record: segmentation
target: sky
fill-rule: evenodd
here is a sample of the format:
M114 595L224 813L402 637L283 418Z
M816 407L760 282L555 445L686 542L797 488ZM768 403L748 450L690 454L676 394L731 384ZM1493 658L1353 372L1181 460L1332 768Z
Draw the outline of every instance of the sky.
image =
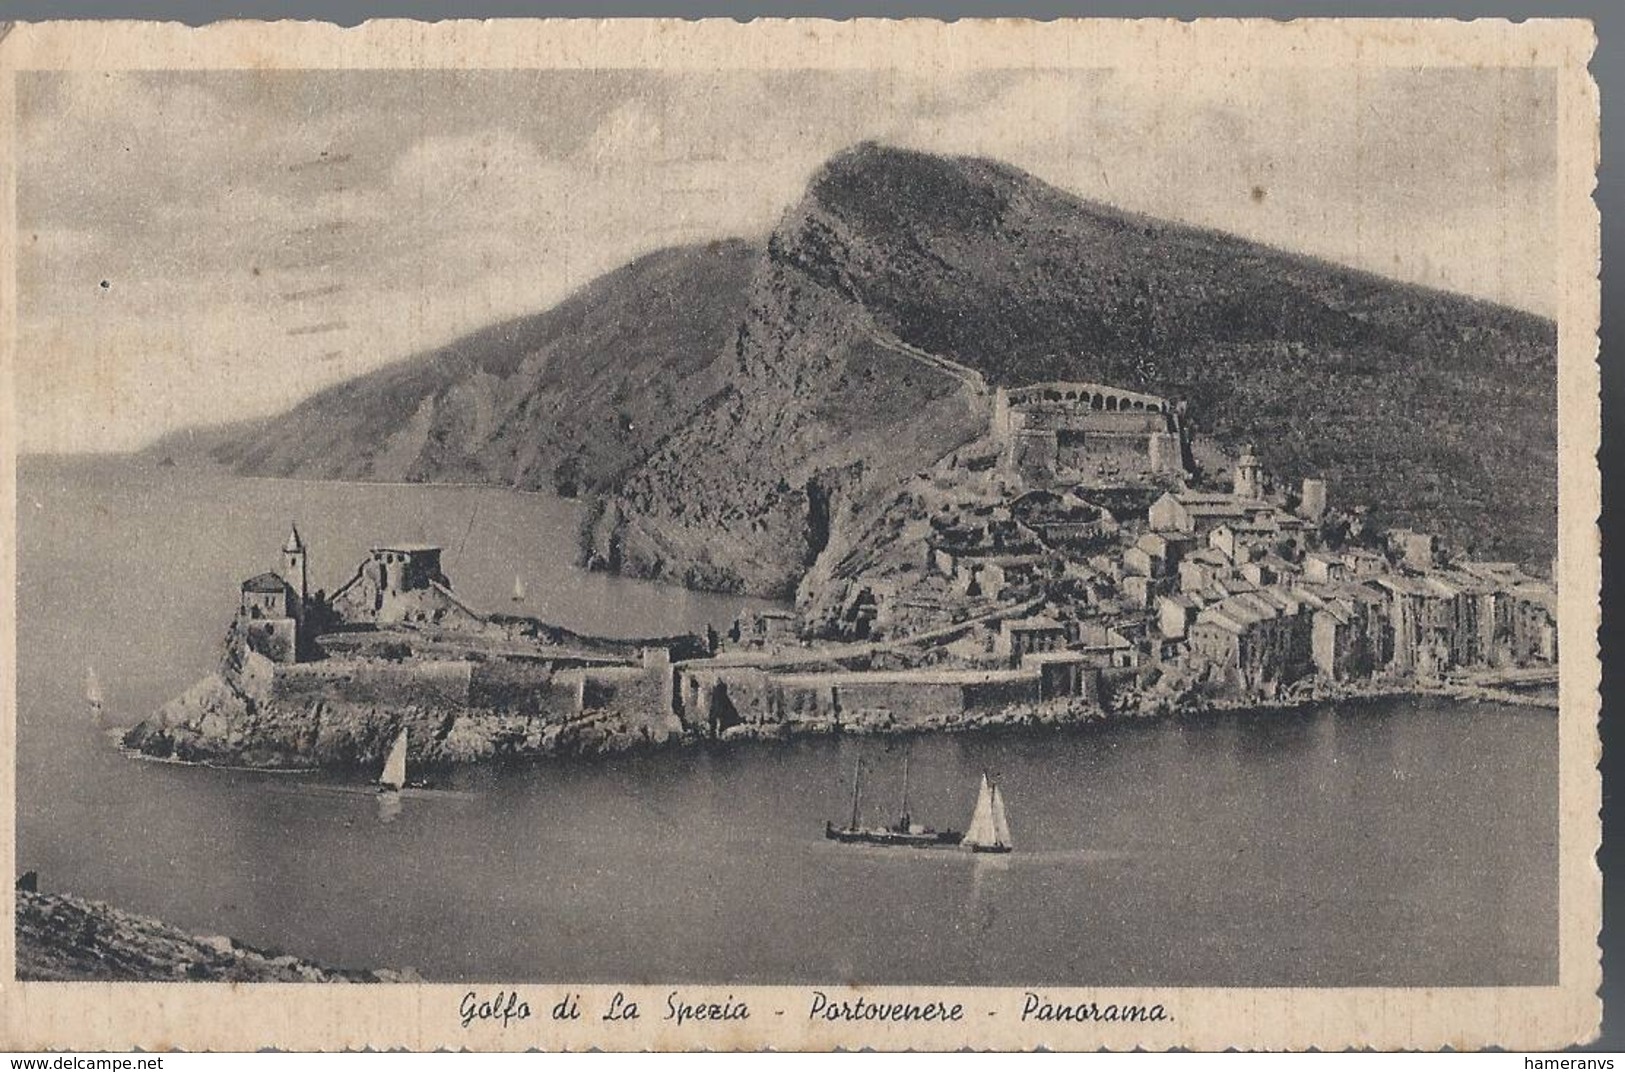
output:
M1555 312L1556 81L1549 71L1504 69L1238 70L1230 79L1167 80L1129 68L976 72L934 76L898 71L719 72L563 71L33 72L18 77L18 315L17 397L23 451L126 450L182 427L275 413L312 392L506 317L543 310L598 275L654 248L727 236L764 236L796 201L821 161L860 140L999 158L1079 195L1549 315Z

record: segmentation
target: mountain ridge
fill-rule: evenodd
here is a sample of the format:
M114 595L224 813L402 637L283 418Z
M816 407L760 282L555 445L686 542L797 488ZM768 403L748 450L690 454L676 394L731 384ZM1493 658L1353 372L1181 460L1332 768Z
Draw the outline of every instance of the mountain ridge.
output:
M738 239L655 250L595 279L543 312L512 318L319 391L282 414L219 428L171 434L147 449L148 455L184 452L187 439L200 436L211 459L244 474L401 482L460 482L489 483L575 495L609 485L668 431L721 386L705 378L734 318L743 280L756 251ZM560 419L585 409L593 419L572 423Z
M358 479L467 480L553 490L590 499L583 543L596 565L704 588L784 596L865 537L900 481L983 433L987 414L975 387L917 354L952 362L1001 387L1061 378L1104 382L1184 402L1191 426L1227 450L1255 442L1267 468L1284 480L1324 476L1336 505L1368 505L1379 522L1423 526L1477 552L1542 562L1556 544L1555 324L1536 315L1275 249L1217 231L1147 217L1074 196L996 160L926 154L865 143L830 158L762 244L737 240L647 254L503 336L483 332L321 393L284 416L222 441L213 454L240 472Z

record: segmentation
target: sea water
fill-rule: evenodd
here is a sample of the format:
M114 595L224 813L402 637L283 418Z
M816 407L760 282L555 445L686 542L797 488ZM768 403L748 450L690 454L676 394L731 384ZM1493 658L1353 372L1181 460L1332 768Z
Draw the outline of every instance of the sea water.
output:
M739 744L455 772L456 795L404 799L397 810L331 786L363 775L278 775L134 762L92 727L84 695L87 665L98 671L110 723L132 724L213 667L243 578L274 566L291 521L310 545L312 587L336 588L375 541L440 542L455 589L476 606L510 611L514 575L526 579L525 612L586 632L631 636L724 626L752 602L588 573L574 567L576 507L549 497L470 488L375 486L246 479L103 460L25 459L19 470L17 869L39 871L42 889L96 899L184 927L343 966L413 968L431 981L800 982L1387 986L1542 984L1555 982L1557 938L1557 722L1550 711L1415 698L1042 732ZM824 821L849 818L854 767L863 764L863 821L895 821L906 754L914 820L964 829L983 771L1001 782L1017 852L997 859L951 851L841 846L823 839Z

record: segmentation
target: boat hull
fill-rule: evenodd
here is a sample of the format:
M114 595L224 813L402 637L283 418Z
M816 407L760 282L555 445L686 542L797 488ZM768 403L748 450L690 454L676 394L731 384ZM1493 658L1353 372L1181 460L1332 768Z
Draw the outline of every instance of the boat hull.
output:
M973 844L962 846L972 853L989 854L1007 854L1012 852L1013 847L1008 845L992 845Z
M381 782L374 783L375 791L380 794L389 793L398 793L406 791L430 791L436 788L428 781L412 781L404 784L393 784Z
M930 848L957 848L963 835L952 831L937 831L903 832L889 829L849 828L837 828L826 826L826 838L842 844L864 844L895 847Z

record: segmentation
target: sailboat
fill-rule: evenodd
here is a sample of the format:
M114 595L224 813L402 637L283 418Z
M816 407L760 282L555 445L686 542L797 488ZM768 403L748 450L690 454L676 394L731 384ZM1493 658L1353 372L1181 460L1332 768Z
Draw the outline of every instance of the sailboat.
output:
M408 743L407 730L403 727L390 750L377 784L379 792L397 792L406 786L406 766Z
M908 800L908 758L904 759L902 814L897 824L881 828L867 828L859 825L861 790L861 760L855 767L851 816L846 827L836 827L831 821L826 821L825 837L838 842L927 848L936 847L951 847L959 844L962 836L959 832L949 830L941 831L914 823L910 814Z
M982 778L979 793L972 819L960 843L972 852L987 853L1010 853L1013 848L1005 813L1003 797L997 784L990 781L984 772Z
M525 601L526 596L526 591L525 586L521 577L516 575L513 588L512 601L517 603Z
M104 705L104 696L101 684L95 672L93 667L87 667L85 694L93 720L99 724L101 719Z

